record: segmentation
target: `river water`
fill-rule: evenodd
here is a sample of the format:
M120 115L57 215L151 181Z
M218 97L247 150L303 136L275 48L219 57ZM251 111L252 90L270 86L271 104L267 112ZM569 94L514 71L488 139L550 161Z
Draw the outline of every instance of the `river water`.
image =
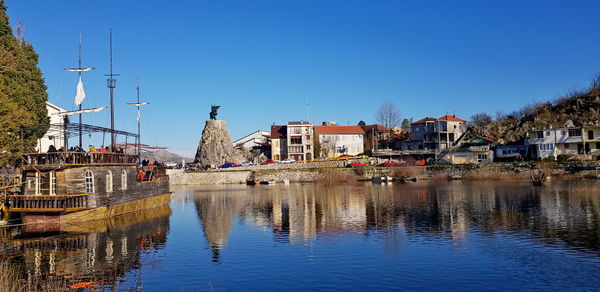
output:
M387 185L363 184L328 186L305 184L245 186L240 185L185 187L175 187L170 205L94 223L69 227L68 232L41 235L25 233L22 228L2 228L1 253L24 278L36 276L65 279L72 281L94 278L99 285L108 288L156 291L191 290L202 291L245 290L251 291L332 290L364 291L369 290L593 290L600 288L600 183L595 181L573 183L555 183L541 187L519 184L484 183L400 184Z

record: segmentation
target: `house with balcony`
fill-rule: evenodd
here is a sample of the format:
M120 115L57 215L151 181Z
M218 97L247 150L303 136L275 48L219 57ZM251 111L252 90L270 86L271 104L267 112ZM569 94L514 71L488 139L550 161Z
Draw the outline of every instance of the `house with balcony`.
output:
M494 154L493 147L495 143L495 139L488 137L484 137L480 136L473 139L469 141L462 143L460 147L453 148L449 153L446 159L454 164L473 164L488 163L493 162L494 158Z
M319 147L318 151L320 158L335 158L344 155L356 155L364 153L364 137L365 133L360 126L329 126L323 125L323 126L314 126L315 138Z
M419 150L423 149L436 150L440 150L449 149L455 147L458 141L467 130L467 121L452 115L446 115L439 118L430 117L426 117L411 124L411 141L405 145L406 150Z
M271 133L268 135L264 135L264 137L268 138L271 149L271 159L275 161L283 160L290 158L296 161L309 160L314 159L313 126L311 122L299 121L297 122L289 122L285 125L273 125L271 128Z
M232 142L234 147L238 149L253 149L257 147L262 147L267 143L267 139L268 138L264 137L270 135L270 132L258 130Z
M525 142L531 149L533 159L542 159L550 157L556 158L560 154L576 156L584 156L590 152L589 144L584 143L583 130L581 127L570 127L566 128L554 128L531 130L527 135Z
M312 123L305 121L298 121L294 122L287 122L287 135L286 139L287 147L287 157L296 161L311 160L315 159L314 158L313 127Z

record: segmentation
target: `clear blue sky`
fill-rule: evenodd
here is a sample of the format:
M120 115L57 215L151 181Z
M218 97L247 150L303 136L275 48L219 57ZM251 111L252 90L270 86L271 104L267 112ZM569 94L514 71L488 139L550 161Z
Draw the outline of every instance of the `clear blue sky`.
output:
M598 34L600 1L445 1L351 1L347 0L293 1L64 1L6 0L11 23L22 22L26 29L26 39L33 44L40 57L40 66L46 79L50 102L72 110L77 74L66 72L62 68L76 65L78 33L84 34L84 64L97 67L84 76L88 97L84 103L85 107L106 106L109 99L104 76L108 71L108 28L113 27L114 43L114 71L120 74L116 95L118 128L135 131L135 111L123 104L134 101L136 67L141 67L142 95L152 104L143 111L143 143L169 147L172 152L193 156L212 103L222 105L218 118L227 120L233 140L258 129L269 130L270 124L305 119L305 100L309 100L309 120L315 123L330 120L343 124L355 124L360 120L374 123L374 113L383 101L392 101L400 108L403 118L418 118L453 113L466 119L478 112L512 111L527 103L554 99L570 90L587 86L592 75L600 70L600 38ZM109 126L109 112L87 114L86 122Z

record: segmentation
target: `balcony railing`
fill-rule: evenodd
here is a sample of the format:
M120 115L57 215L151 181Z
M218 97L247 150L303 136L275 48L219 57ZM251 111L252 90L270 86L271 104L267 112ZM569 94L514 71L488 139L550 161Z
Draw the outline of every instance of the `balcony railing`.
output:
M41 165L89 164L138 164L138 156L128 154L101 152L52 152L50 153L37 153L24 155L25 159L24 164L36 166Z
M70 212L88 209L88 194L78 194L74 195L10 195L11 205L10 211L14 212Z

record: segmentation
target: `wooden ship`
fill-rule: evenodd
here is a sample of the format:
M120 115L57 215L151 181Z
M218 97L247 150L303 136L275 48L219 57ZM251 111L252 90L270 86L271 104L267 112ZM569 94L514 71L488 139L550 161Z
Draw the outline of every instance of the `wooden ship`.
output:
M32 153L23 155L20 177L21 183L18 191L8 195L8 210L11 215L18 214L26 226L35 225L40 231L61 229L70 222L80 222L100 219L148 208L167 203L170 198L169 181L165 168L157 165L140 165L140 152L142 145L140 141L140 118L139 107L148 103L139 103L139 79L137 89L137 103L129 103L137 107L138 134L115 130L114 125L114 115L113 90L116 86L116 80L112 78L119 75L112 72L112 31L111 33L110 73L107 80L110 93L110 111L111 129L81 123L81 113L98 111L98 109L83 110L80 105L85 95L80 73L94 69L81 67L81 53L79 60L79 67L66 69L79 73L79 82L75 102L79 109L71 112L63 112L65 122L59 126L65 142L64 149L67 149L68 136L79 134L79 151L53 151L46 153ZM106 152L84 152L81 148L83 133L90 134L100 132L111 136L110 150ZM79 113L79 123L69 123L67 116ZM116 135L125 135L125 144L116 144ZM127 144L128 137L136 138L136 144ZM136 152L128 154L126 149L134 145ZM125 147L125 151L117 151L119 145Z

